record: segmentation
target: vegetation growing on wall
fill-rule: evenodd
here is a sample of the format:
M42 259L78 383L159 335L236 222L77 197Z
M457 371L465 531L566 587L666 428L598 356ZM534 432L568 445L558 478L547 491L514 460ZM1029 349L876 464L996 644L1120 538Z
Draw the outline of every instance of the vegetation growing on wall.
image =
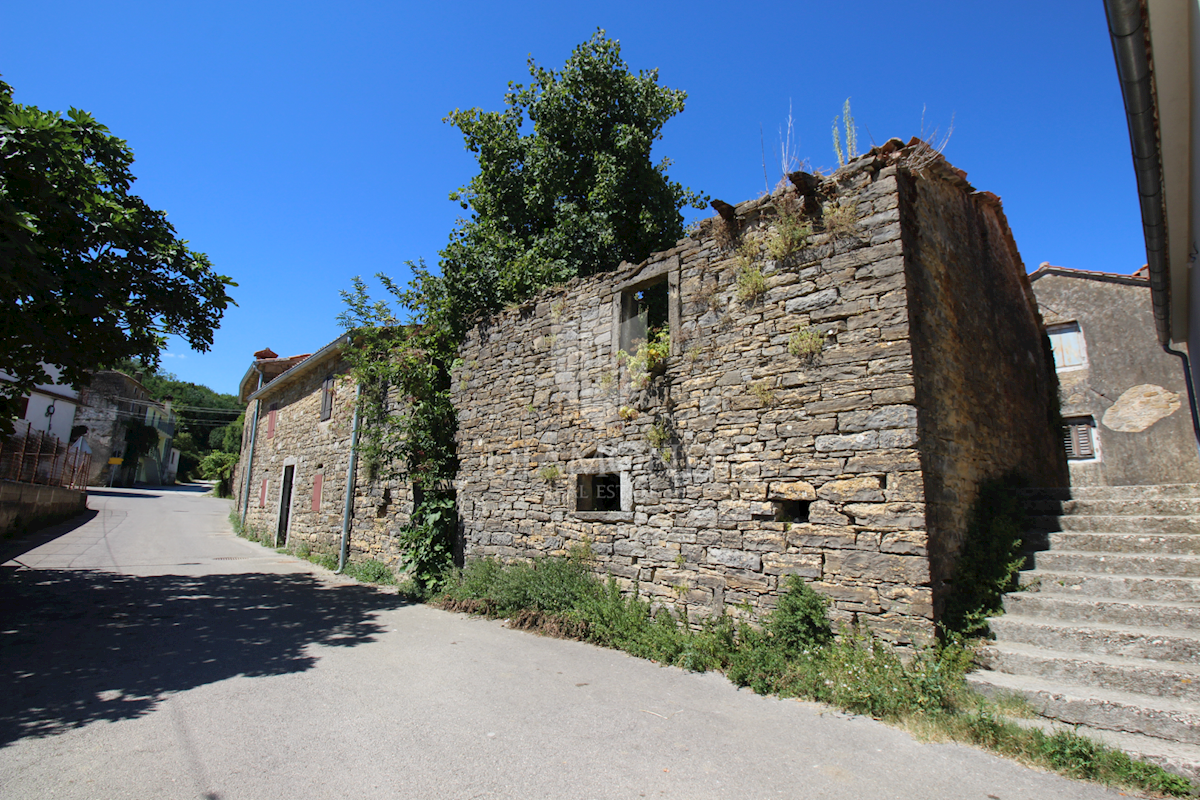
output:
M450 566L450 545L457 523L448 486L456 468L454 444L455 418L450 399L450 375L462 337L483 316L527 299L542 289L580 275L614 268L623 260L636 262L675 242L683 233L681 209L686 203L701 208L707 199L669 179L666 160L653 163L650 150L666 122L683 109L686 93L659 85L657 71L633 73L620 56L620 44L599 32L575 49L560 72L541 67L530 59L530 86L509 84L503 111L455 110L444 119L459 129L481 170L468 184L450 195L470 216L460 220L440 254L438 273L421 262L409 263L414 280L405 288L380 275L390 301L373 301L364 282L356 278L340 322L355 334L348 355L353 375L362 388L360 453L374 475L411 480L424 491L405 538L409 546L409 570L428 583L436 582L438 569ZM670 346L665 333L645 345L646 373ZM525 122L532 123L532 133L521 134Z
M947 601L943 622L946 628L964 635L986 635L988 631L987 618L1002 613L1003 594L1018 589L1018 574L1025 561L1022 551L1027 519L1018 491L1024 484L1019 478L1012 476L982 484L972 508L965 537L957 561L950 595Z

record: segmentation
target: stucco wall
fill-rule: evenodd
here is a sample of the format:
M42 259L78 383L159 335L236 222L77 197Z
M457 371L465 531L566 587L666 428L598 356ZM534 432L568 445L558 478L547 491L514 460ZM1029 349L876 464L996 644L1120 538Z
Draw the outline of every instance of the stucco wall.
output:
M1200 482L1200 468L1180 360L1164 352L1158 344L1153 323L1148 281L1127 276L1047 271L1036 275L1032 285L1047 326L1078 321L1086 349L1086 366L1058 372L1063 418L1093 416L1098 454L1095 460L1069 462L1072 485L1129 485Z

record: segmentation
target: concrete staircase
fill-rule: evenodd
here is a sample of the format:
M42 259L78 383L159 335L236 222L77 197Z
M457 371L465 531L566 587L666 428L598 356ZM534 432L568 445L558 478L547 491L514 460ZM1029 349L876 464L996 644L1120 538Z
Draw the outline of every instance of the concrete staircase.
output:
M996 638L980 655L984 668L967 676L975 689L991 694L1005 692L1023 695L1042 716L1041 726L1073 725L1082 733L1195 780L1200 780L1200 484L1039 490L1027 496L1032 526L1027 566L1021 574L1022 591L1005 596L1005 615L989 621Z

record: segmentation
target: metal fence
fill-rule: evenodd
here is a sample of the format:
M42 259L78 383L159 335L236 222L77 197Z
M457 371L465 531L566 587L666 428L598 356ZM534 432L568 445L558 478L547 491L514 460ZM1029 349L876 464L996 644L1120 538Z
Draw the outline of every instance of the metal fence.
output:
M58 486L81 490L86 488L92 456L75 447L69 447L52 434L34 429L28 421L17 421L14 435L6 439L0 436L0 479L19 482Z

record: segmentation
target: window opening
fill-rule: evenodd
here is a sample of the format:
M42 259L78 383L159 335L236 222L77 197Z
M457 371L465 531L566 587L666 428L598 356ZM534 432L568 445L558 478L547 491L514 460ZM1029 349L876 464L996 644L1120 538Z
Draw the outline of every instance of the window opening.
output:
M1095 459L1096 453L1093 430L1095 421L1090 417L1064 420L1063 435L1064 449L1069 460L1076 460Z
M329 375L324 380L322 386L322 393L320 418L322 422L331 418L332 412L335 380L333 375Z
M1047 333L1050 339L1054 362L1056 370L1074 369L1086 366L1086 354L1082 332L1077 321L1049 327Z
M639 343L647 341L652 334L669 328L669 292L667 278L664 274L661 278L650 284L639 288L627 290L622 294L620 329L620 349L630 353L635 351Z
M577 476L576 511L611 512L621 512L621 477L619 473L599 473L597 474L581 474Z

